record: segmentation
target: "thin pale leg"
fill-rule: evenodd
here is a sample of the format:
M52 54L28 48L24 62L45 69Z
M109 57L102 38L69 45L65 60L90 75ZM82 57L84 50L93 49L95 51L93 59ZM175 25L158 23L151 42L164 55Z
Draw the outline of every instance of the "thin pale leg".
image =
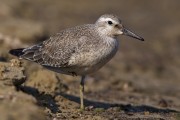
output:
M85 76L83 76L81 77L80 88L80 105L81 103L80 108L83 109L84 109L84 88Z

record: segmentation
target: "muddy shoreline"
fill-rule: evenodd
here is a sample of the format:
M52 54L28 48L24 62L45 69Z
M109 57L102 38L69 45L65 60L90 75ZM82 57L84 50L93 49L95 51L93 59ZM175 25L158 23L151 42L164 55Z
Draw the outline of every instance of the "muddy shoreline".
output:
M19 0L15 1L11 0L1 0L0 9L0 119L3 120L56 120L68 119L107 120L179 120L180 118L180 63L179 58L180 46L180 16L178 12L180 3L178 0L158 2L154 0L150 1L146 1L140 0L139 2L114 0L113 2L109 1L86 1L80 0L75 3L68 1L51 1L45 0L29 1ZM79 110L79 84L80 76L75 77L59 74L48 70L34 63L23 60L19 60L8 53L9 49L26 47L36 43L41 42L62 29L88 23L94 23L98 17L105 13L112 13L120 16L125 26L133 31L136 31L147 40L142 43L126 37L120 37L120 49L113 59L99 71L88 76L86 80L85 89L85 111Z

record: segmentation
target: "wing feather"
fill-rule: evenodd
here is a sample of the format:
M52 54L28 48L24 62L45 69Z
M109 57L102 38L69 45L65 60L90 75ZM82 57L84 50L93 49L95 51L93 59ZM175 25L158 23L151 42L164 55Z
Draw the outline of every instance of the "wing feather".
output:
M79 54L83 51L87 51L89 50L88 46L84 46L85 44L89 44L89 47L95 45L97 41L88 40L92 34L89 31L88 24L87 26L74 28L65 30L60 32L46 40L40 44L27 48L23 50L24 54L24 55L21 56L22 58L30 60L38 63L44 66L55 67L68 67L70 66L69 62L72 56L75 54L78 56L83 57L77 54ZM84 32L84 33L82 32L83 30Z

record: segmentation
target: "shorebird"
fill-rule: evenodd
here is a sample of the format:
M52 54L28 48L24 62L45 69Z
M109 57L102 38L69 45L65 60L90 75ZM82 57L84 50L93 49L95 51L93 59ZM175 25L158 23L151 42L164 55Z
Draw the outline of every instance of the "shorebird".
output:
M127 29L122 25L121 20L117 16L110 14L105 14L100 17L94 24L87 24L66 29L59 32L55 35L46 40L41 43L26 48L14 49L10 50L9 53L23 59L29 60L37 63L41 65L50 70L60 73L70 75L77 75L81 76L80 87L80 109L84 109L83 95L84 91L84 86L85 76L96 71L106 64L116 53L118 49L119 45L117 36L122 35L130 36L139 40L144 41L144 39Z

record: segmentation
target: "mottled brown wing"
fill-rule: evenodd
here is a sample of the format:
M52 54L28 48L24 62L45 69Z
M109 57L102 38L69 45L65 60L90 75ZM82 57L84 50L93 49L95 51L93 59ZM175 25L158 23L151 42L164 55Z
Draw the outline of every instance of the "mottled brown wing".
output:
M79 26L65 30L62 31L54 36L50 37L51 38L47 40L40 44L27 48L23 50L24 55L21 56L22 58L30 60L38 63L44 66L57 67L65 67L74 66L79 63L77 59L80 57L81 57L85 56L80 54L82 53L85 53L89 51L93 46L95 50L96 49L97 49L96 45L98 41L98 39L96 40L94 36L96 35L96 32L94 30L94 26L89 24L90 25ZM74 63L70 65L68 63L73 55L73 57L76 57L76 61L72 62Z
M76 45L71 42L68 42L71 40L66 40L65 38L61 38L58 34L57 36L50 37L50 39L43 42L43 43L24 49L23 51L25 54L20 57L31 61L32 61L36 62L44 66L59 67L64 67L68 65L68 62L71 56L75 51L76 47Z
M69 40L63 39L62 37L62 39L57 36L53 37L51 37L50 40L44 42L42 47L37 51L34 53L34 57L33 57L35 61L42 65L46 66L59 67L66 67L68 64L69 60L71 56L75 51L75 46L73 46Z

